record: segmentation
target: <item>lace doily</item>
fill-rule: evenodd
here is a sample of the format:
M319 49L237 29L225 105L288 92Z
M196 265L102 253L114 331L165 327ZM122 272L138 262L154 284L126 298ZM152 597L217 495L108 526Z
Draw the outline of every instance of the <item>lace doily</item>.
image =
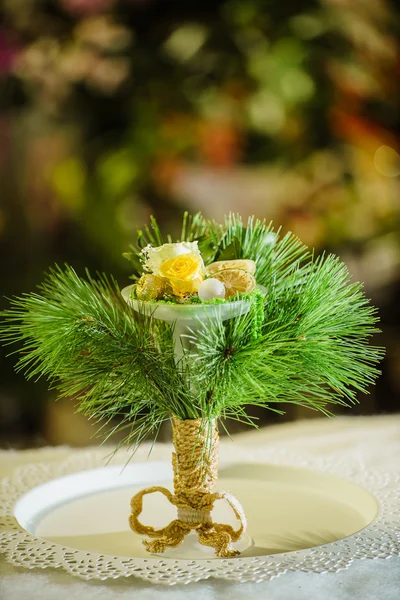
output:
M104 453L97 451L75 453L69 458L61 462L31 464L17 468L11 476L2 480L0 487L0 552L4 553L7 561L17 566L28 568L60 568L75 576L88 580L135 576L150 582L170 585L185 584L212 577L239 582L258 582L270 579L289 571L302 571L322 573L347 568L354 560L368 558L386 558L400 555L400 473L369 471L358 461L352 464L344 459L331 464L327 460L269 451L264 448L259 450L239 446L229 450L229 458L309 468L330 473L349 480L363 487L375 496L379 504L379 514L375 521L363 530L344 539L317 547L274 555L215 560L179 560L155 557L141 558L113 556L67 548L36 537L23 529L13 516L14 505L18 499L31 489L52 479L76 472L104 466Z

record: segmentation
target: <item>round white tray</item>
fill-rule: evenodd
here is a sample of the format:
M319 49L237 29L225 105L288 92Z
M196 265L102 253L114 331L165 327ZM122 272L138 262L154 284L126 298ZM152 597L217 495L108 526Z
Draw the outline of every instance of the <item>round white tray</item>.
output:
M150 485L159 484L172 488L172 474L169 462L144 462L98 468L105 462L99 453L80 453L64 463L28 465L17 470L12 478L3 480L0 493L0 548L11 563L28 567L61 567L72 574L87 579L102 579L133 575L154 582L172 585L205 579L211 576L238 581L262 581L294 568L320 572L347 567L355 558L395 555L400 552L399 489L397 476L368 473L358 468L344 479L336 476L331 466L314 471L295 466L236 461L221 465L218 487L230 491L241 500L248 519L248 535L240 546L245 549L239 557L231 559L216 559L212 550L199 545L194 536L189 536L183 545L158 556L146 553L139 536L130 531L128 523L130 497L138 490ZM175 518L175 510L158 493L146 498L142 521L158 527ZM235 523L224 502L218 502L213 513L214 521Z

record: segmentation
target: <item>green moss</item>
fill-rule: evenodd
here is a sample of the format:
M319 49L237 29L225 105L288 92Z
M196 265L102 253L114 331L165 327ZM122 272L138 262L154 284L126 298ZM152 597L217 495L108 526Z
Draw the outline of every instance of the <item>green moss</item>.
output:
M234 302L245 299L249 300L250 299L259 297L263 298L263 293L258 289L256 289L251 292L246 294L239 294L229 299L225 299L217 298L210 300L206 301L202 301L197 295L193 296L188 300L183 302L172 296L167 298L159 299L152 299L145 301L148 303L161 304L185 306L195 305L193 304L208 305L224 304ZM135 288L132 289L131 297L134 299L138 299L135 292Z

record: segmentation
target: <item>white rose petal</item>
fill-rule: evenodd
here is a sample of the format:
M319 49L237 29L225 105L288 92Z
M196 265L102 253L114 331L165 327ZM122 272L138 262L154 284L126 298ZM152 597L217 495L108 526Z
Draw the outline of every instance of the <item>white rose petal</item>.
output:
M160 267L166 260L185 254L194 254L197 256L202 257L198 248L198 241L190 242L168 243L158 247L154 247L150 245L147 246L142 250L144 271L150 272L156 275L158 275Z

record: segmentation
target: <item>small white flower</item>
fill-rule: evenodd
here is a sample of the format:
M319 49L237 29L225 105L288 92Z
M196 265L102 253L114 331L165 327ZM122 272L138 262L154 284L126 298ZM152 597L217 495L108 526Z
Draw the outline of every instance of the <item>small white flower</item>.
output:
M202 258L198 246L198 241L193 242L189 242L167 243L155 248L149 244L142 251L143 259L143 267L145 272L150 272L158 276L160 267L166 260L185 254L194 254Z

